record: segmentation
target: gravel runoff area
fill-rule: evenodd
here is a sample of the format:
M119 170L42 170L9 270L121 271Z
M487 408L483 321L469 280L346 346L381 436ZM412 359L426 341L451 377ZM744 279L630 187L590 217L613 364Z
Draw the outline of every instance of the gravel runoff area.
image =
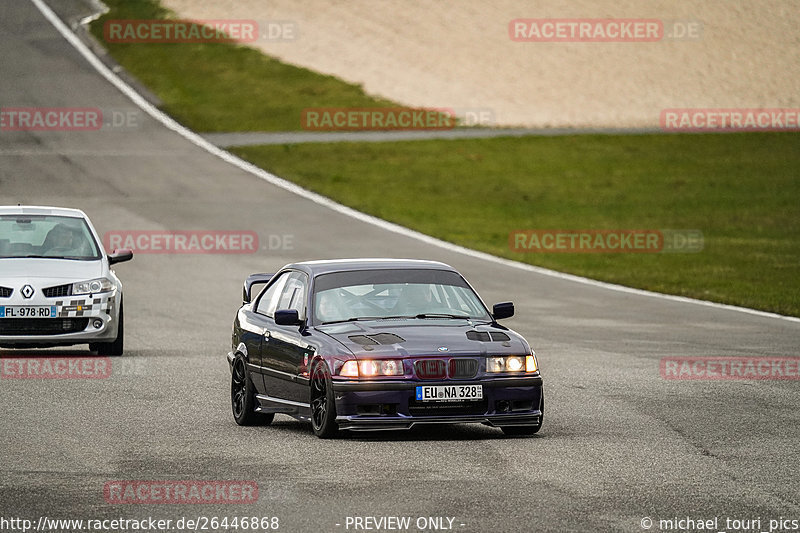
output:
M485 125L539 128L658 128L661 110L675 108L798 108L800 103L797 81L800 77L800 14L796 0L765 0L749 2L722 0L689 0L675 3L664 0L579 0L565 4L541 1L427 0L366 0L297 2L293 0L161 0L184 19L247 19L265 23L260 26L266 34L250 44L283 61L361 84L367 92L407 105L451 108L463 116L481 112ZM657 19L664 29L664 38L653 42L516 42L510 37L510 21L518 19ZM548 29L539 22L535 27L546 38ZM536 36L529 23L521 35Z

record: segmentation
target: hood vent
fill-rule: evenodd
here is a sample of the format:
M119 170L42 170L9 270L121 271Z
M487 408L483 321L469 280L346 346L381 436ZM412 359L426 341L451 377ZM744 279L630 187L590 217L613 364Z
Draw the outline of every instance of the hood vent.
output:
M500 342L509 341L510 337L506 334L502 332L487 332L483 331L471 330L466 333L466 335L469 340L487 342Z
M401 337L391 333L378 333L380 334L366 335L354 335L348 337L350 340L363 346L368 346L392 344L400 343L406 341Z

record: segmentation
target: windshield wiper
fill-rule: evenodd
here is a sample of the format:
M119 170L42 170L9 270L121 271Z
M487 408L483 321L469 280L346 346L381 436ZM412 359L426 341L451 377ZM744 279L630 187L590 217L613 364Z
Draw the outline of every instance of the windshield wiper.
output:
M365 320L378 320L384 317L350 317L352 318L337 320L322 322L321 325L324 325L342 323Z
M463 315L442 313L422 313L415 316L415 318L423 319L430 318L446 318L463 319L467 319L472 318L467 315Z
M2 258L38 258L51 259L74 260L82 261L91 260L95 260L100 258L98 257L75 256L53 255L29 254L25 255L15 256L8 255L4 256L0 256Z
M378 317L382 320L387 319L415 319L438 318L460 318L467 319L472 318L467 315L463 315L442 313L422 313L415 315L398 315Z

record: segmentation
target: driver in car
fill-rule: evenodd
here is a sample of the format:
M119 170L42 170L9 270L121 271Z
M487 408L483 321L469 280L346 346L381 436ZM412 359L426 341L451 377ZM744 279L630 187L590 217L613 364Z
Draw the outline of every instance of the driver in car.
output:
M349 318L348 314L347 307L337 290L333 289L320 293L317 300L317 317L324 322L342 320Z
M432 311L433 298L430 289L428 285L411 283L404 287L403 291L395 307L395 311L401 314L408 314L415 315Z
M80 255L80 250L82 247L82 237L74 233L70 228L63 224L56 224L48 233L43 244L44 250L43 255L48 256L67 256Z

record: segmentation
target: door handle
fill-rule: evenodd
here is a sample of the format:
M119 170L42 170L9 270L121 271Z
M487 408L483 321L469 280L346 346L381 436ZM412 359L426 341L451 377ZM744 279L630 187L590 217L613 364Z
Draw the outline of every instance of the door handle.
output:
M263 335L264 339L267 340L271 337L271 335L270 331L266 330Z

